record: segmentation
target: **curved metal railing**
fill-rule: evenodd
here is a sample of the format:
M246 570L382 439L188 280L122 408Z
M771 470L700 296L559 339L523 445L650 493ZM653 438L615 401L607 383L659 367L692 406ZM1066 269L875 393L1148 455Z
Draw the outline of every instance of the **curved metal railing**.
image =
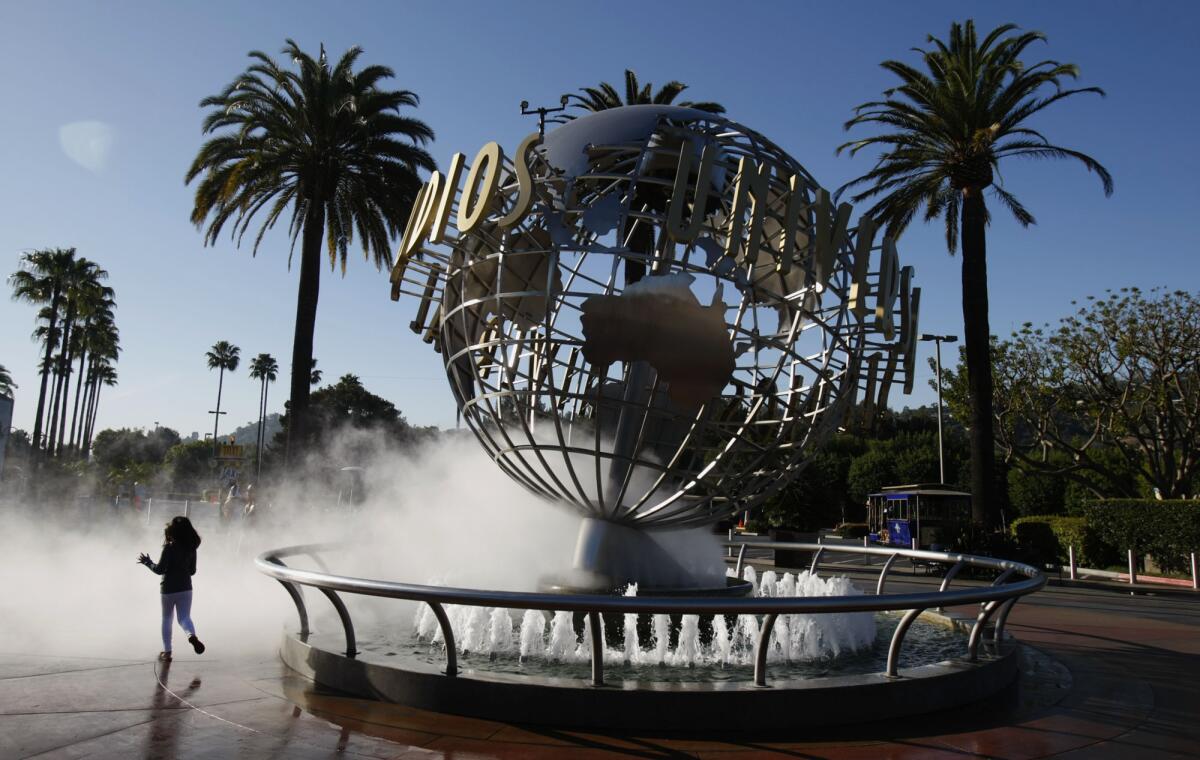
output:
M352 619L338 592L415 601L428 604L437 618L446 647L448 677L458 675L455 636L444 608L445 604L581 612L587 615L591 632L600 632L600 613L764 615L755 647L754 684L767 686L767 658L772 630L779 615L893 611L906 611L894 631L889 647L886 676L897 678L899 657L906 632L919 615L929 609L975 604L981 605L968 637L967 660L975 662L985 627L995 613L994 640L1000 642L1009 612L1020 597L1041 590L1047 579L1038 568L1012 561L964 554L868 546L779 542L753 543L755 549L814 551L810 571L815 573L825 552L886 557L877 579L875 595L815 597L655 597L496 591L392 582L330 574L319 553L344 548L336 544L299 545L265 552L255 560L260 571L282 583L297 607L303 638L309 635L308 612L299 586L314 587L330 600L340 619L346 636L346 657L358 655ZM938 592L883 593L889 573L899 557L949 566ZM965 567L981 568L1000 573L990 585L950 590L950 581ZM592 634L592 684L603 685L603 636ZM310 556L323 572L287 567L282 559L302 555ZM735 571L740 575L747 543L729 543L740 548ZM1014 575L1024 576L1020 580L1009 582Z

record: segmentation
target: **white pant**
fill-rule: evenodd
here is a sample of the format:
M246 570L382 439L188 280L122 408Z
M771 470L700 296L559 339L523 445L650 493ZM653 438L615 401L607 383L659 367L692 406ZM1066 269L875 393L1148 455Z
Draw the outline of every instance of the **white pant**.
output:
M190 617L190 611L192 599L192 590L179 592L161 594L162 614L162 631L163 651L172 652L172 616L173 612L181 628L190 636L195 636L195 629Z

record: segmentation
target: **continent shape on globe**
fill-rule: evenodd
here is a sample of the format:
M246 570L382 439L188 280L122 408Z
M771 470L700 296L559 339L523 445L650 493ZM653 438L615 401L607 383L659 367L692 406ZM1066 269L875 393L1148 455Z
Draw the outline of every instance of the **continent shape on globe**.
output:
M597 295L587 298L582 304L583 357L594 366L606 366L617 361L649 363L667 385L667 393L672 402L680 407L695 408L720 393L732 376L735 365L733 348L726 331L725 306L718 291L711 306L703 306L690 289L691 276L686 273L647 277L627 287L621 295Z

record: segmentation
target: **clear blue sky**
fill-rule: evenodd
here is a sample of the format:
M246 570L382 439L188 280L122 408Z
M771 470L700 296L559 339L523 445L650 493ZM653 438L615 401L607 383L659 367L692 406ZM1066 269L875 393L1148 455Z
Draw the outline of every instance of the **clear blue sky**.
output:
M454 151L472 152L491 138L510 148L535 125L517 111L520 100L553 104L561 93L603 80L619 83L625 66L656 83L675 78L693 85L687 96L722 101L731 117L773 138L831 189L866 169L869 160L833 156L852 106L876 96L893 81L876 64L886 58L912 58L909 49L969 14L984 28L1008 21L1047 33L1050 43L1030 53L1080 64L1083 84L1104 86L1109 97L1070 99L1035 122L1053 140L1097 156L1115 176L1116 194L1105 200L1097 180L1075 164L1008 164L1003 178L1040 220L1028 231L998 212L989 233L992 329L1003 336L1024 321L1052 321L1071 311L1070 300L1124 285L1198 288L1200 273L1195 230L1200 198L1195 40L1200 4L1189 2L655 3L635 2L75 3L31 2L0 5L0 40L6 61L0 94L0 252L8 275L22 250L70 245L108 269L117 292L123 347L119 385L104 398L100 426L172 426L184 434L209 429L217 377L205 369L204 352L218 339L234 341L246 357L265 351L289 365L297 270L287 270L288 241L281 233L268 237L256 259L226 240L209 249L188 220L192 195L181 179L201 140L199 102L244 70L249 49L276 53L288 36L314 52L321 41L335 55L354 43L365 48L364 61L389 65L398 73L394 84L420 94L419 115L439 136L431 151L443 165ZM453 425L455 411L437 356L406 329L415 304L389 301L386 275L353 258L347 275L323 273L315 352L328 380L352 371L417 424ZM901 259L916 266L924 330L961 334L959 260L947 256L939 227L916 225L901 240ZM37 393L32 307L0 298L0 359L19 384L14 426L30 429ZM226 429L256 418L257 389L243 367L225 385ZM924 356L915 394L892 397L899 405L929 403ZM281 410L287 382L275 385L271 408Z

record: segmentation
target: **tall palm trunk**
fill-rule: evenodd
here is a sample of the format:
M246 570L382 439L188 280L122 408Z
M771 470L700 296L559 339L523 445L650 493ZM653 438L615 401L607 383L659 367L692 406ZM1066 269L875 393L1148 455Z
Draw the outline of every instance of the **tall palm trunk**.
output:
M94 432L95 423L98 413L98 402L103 383L97 378L95 385L92 401L92 416L89 433L88 443L89 449Z
M265 412L266 396L266 387L267 381L265 376L261 379L260 393L259 416L256 443L256 473L255 475L256 481L260 478L263 440L263 424Z
M63 323L63 332L59 357L58 380L58 389L56 393L55 412L54 417L57 423L56 443L50 447L54 455L58 456L62 454L63 439L65 435L66 411L69 387L70 365L73 357L71 350L71 336L74 330L74 322L76 310L75 298L68 298L67 305L67 311Z
M80 351L78 373L70 429L69 444L69 448L76 451L78 447L77 430L77 423L79 415L81 394L83 386L85 361L86 357L86 350L82 348Z
M84 451L90 454L91 445L94 435L94 428L98 405L98 398L101 384L99 376L94 373L91 382L91 392L89 398L89 406L85 440L84 445Z
M299 466L306 445L308 408L311 383L313 344L318 300L321 259L321 244L324 231L325 215L323 203L310 201L305 218L291 370L289 420L287 442L287 466Z
M40 450L41 438L51 364L51 356L55 341L55 334L58 310L60 306L61 294L56 287L52 293L50 308L48 329L46 335L46 345L42 367L40 387L34 425L32 444L35 457Z
M93 380L95 363L94 357L88 364L86 375L83 385L83 399L81 411L79 442L78 448L80 454L85 461L87 461L90 414L93 391Z
M50 393L49 404L49 424L47 436L47 444L45 448L46 453L53 456L57 441L59 399L61 394L61 377L58 357L56 356L54 362L55 366Z
M981 188L968 187L963 190L962 223L962 302L965 338L965 352L971 410L970 427L972 518L975 523L994 529L999 523L996 511L999 501L995 496L993 423L992 414L992 378L986 257L986 212Z
M214 417L214 430L213 434L214 452L214 456L219 456L220 452L218 440L218 432L222 392L223 386L223 381L224 365L219 368L219 382L217 402Z

